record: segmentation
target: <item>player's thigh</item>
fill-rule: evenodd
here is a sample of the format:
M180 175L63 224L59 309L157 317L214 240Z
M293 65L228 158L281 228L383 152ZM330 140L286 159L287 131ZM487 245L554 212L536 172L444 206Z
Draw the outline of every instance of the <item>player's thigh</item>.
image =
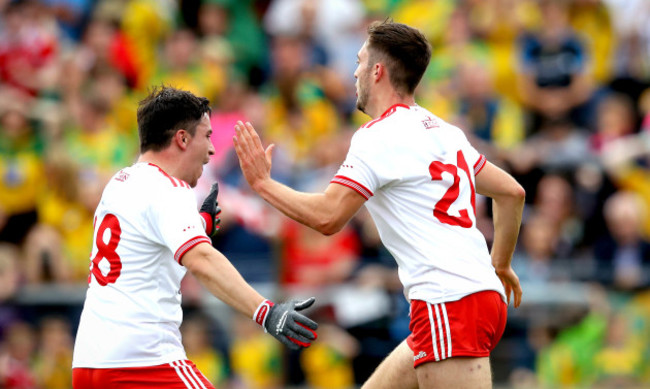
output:
M404 340L388 355L376 369L368 380L363 384L362 389L390 389L394 388L407 389L414 389L418 388L418 383L413 365L413 353Z
M489 357L455 357L436 362L430 362L419 365L415 370L420 389L488 389L492 388L492 380Z

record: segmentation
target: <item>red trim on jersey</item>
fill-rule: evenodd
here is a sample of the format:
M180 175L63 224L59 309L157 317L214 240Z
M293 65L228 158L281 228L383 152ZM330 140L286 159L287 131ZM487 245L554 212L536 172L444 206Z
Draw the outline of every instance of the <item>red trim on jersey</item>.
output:
M374 195L372 191L371 191L363 185L351 179L341 175L337 175L329 182L342 185L350 188L354 190L364 197L367 200Z
M474 168L474 174L475 176L482 170L485 165L487 161L485 156L484 155L480 155L479 159L477 161L474 165L473 170Z
M174 259L180 264L182 265L182 258L185 253L198 244L203 242L211 244L211 240L205 236L197 236L192 238L182 245L179 248L174 255Z
M186 182L185 181L172 176L167 173L161 168L153 163L149 162L148 164L151 166L156 167L163 175L169 179L174 187L178 187L179 186L187 188L190 188L190 185Z
M153 366L141 367L111 368L72 368L72 388L77 389L103 389L109 387L127 387L131 389L142 389L156 387L174 389L215 389L209 381L197 368L194 363L189 360L179 360L170 363Z
M390 107L379 117L375 119L370 121L362 126L361 128L369 128L376 123L391 115L395 112L396 112L397 107L403 107L407 109L410 109L410 107L404 104L394 104L394 105Z

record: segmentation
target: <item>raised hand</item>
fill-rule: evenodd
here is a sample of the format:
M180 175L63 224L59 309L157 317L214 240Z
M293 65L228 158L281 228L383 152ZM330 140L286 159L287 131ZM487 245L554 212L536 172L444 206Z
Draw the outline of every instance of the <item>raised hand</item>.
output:
M258 183L271 178L270 175L272 164L272 151L276 145L270 144L265 150L263 147L260 138L253 126L248 122L244 123L239 120L235 126L236 134L233 138L234 147L239 159L240 166L244 176L251 187L255 190Z
M215 236L219 229L221 220L220 217L221 210L218 204L217 198L219 189L218 183L214 182L208 195L205 199L201 207L199 212L205 223L205 228L206 232L211 238Z

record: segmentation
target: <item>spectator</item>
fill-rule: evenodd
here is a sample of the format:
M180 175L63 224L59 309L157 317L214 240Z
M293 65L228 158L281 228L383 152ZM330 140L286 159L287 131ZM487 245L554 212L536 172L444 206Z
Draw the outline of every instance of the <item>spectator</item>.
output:
M125 134L118 131L109 121L109 103L99 97L100 96L85 96L81 104L81 110L78 119L70 122L64 134L63 145L73 158L82 168L83 179L88 181L97 180L103 186L120 167L134 164L138 142L136 133Z
M323 47L326 60L317 61L331 67L336 73L352 79L354 64L350 59L356 55L357 48L363 43L363 31L362 26L364 11L359 0L273 0L264 18L264 25L270 34L276 36L288 35L310 37L314 43Z
M19 261L20 259L18 247L7 243L0 243L0 302L6 301L12 298L18 289L21 275L19 267L20 265ZM5 319L10 315L8 306L6 311L3 303L0 307L0 336L2 335L5 323ZM6 317L5 313L9 314Z
M539 212L549 219L558 234L558 240L556 248L556 256L560 258L569 258L574 254L582 239L584 227L576 212L575 201L575 192L574 188L569 180L560 174L546 174L538 183L533 204L535 211Z
M650 73L649 49L650 33L645 22L650 15L650 8L644 0L603 0L611 16L616 38L618 42L613 55L614 69L614 78L628 80L633 85L647 78Z
M331 83L325 84L321 82L315 71L307 67L305 42L301 38L289 36L275 36L271 45L272 54L273 73L268 88L268 125L265 132L268 141L277 143L286 148L295 165L308 164L310 155L320 142L334 135L339 124L335 105L327 99L328 89L335 85Z
M37 377L35 373L32 369L33 355L35 347L34 334L33 328L28 324L24 322L16 322L9 327L5 335L4 341L0 346L0 383L4 389L27 389L36 387L37 383Z
M215 342L212 341L208 320L200 316L196 316L185 319L181 327L182 340L188 356L196 365L199 370L217 387L225 386L227 378L227 371L226 362L223 355L215 349Z
M539 285L545 285L552 281L557 281L560 279L567 280L571 277L565 269L558 269L557 264L554 263L557 258L557 247L560 239L557 228L551 219L546 215L542 213L536 213L527 219L522 229L521 243L521 247L514 260L520 272L520 278L523 283L535 283Z
M359 345L356 339L336 325L329 324L320 326L319 334L319 342L302 353L300 357L301 366L305 374L307 382L310 388L319 389L345 389L353 387L354 383L354 373L352 367L352 357L356 356L359 350Z
M642 287L650 284L650 278L647 273L650 268L650 242L642 238L642 227L644 223L643 217L648 213L643 209L644 205L635 193L629 192L617 192L607 200L603 210L609 233L595 244L593 253L598 263L598 274L604 284L613 286L620 289L629 290Z
M70 388L72 384L72 373L70 367L72 363L72 349L73 341L69 322L65 318L51 316L42 319L39 330L39 343L35 356L34 371L38 379L39 387L45 389L61 389Z
M282 387L282 363L281 346L270 337L260 332L253 321L240 315L234 315L231 329L233 337L230 349L230 356L235 383L241 383L243 387L254 389L278 389Z
M606 83L613 77L613 64L615 60L614 50L616 37L612 19L605 1L597 0L573 0L569 2L569 16L570 24L580 38L585 44L589 51L592 65L588 70L595 82Z
M81 167L61 150L52 150L45 160L46 179L43 188L43 195L39 197L38 208L39 222L29 233L25 250L25 272L28 282L37 283L45 281L68 282L86 282L88 274L88 243L93 237L93 214L99 200L99 184L81 180Z
M198 39L190 29L179 29L171 33L164 42L164 50L162 56L158 62L158 66L151 81L155 84L165 83L206 97L215 102L225 86L224 76L211 71L200 54Z
M54 18L39 1L31 0L10 2L5 11L3 27L0 31L0 82L33 96L38 94L43 76L54 63L59 49L59 43L57 37L58 32Z
M468 62L460 65L458 72L459 101L458 118L461 128L465 128L469 138L486 157L496 161L502 160L508 151L520 145L523 141L526 135L525 131L524 112L517 103L499 95L494 88L490 70L486 68L485 63L475 62Z
M568 173L576 170L582 165L589 162L592 158L588 142L589 136L586 131L576 126L572 121L565 117L551 119L546 119L542 122L538 131L524 142L505 154L509 163L516 172L523 175L528 174L536 169L540 169L544 172L557 172Z
M584 125L586 119L576 114L576 109L583 104L592 96L593 81L587 72L589 61L585 47L569 24L567 3L561 1L541 0L542 22L539 31L525 34L521 38L520 48L521 62L519 85L522 100L536 117L535 130L542 119L555 119L574 113L578 125Z
M618 189L637 193L644 202L644 210L646 214L642 219L646 221L643 227L643 234L645 239L650 238L650 169L648 164L650 153L650 132L645 131L641 133L625 136L609 143L603 150L600 156L606 172L608 176L613 182Z
M17 244L21 244L27 232L36 221L37 216L35 211L39 188L43 178L43 168L41 158L43 145L39 138L38 134L29 121L29 104L19 95L7 94L3 96L0 113L0 240Z
M589 138L589 145L594 153L599 153L608 143L617 139L633 133L637 127L637 117L635 108L631 99L626 95L619 93L613 93L604 97L597 105L595 133Z

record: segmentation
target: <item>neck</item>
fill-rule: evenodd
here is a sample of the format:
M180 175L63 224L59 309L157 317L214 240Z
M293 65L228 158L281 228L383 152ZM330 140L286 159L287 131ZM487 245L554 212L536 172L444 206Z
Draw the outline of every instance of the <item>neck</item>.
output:
M137 162L148 163L154 164L160 168L166 173L172 176L180 179L184 179L180 174L181 172L179 168L180 164L178 163L178 159L173 157L167 150L159 151L161 152L148 151L141 154L137 161Z
M374 119L379 117L391 107L397 104L401 104L409 106L415 105L415 100L412 94L407 95L399 93L391 88L383 92L375 93L376 98L372 102L367 113Z

